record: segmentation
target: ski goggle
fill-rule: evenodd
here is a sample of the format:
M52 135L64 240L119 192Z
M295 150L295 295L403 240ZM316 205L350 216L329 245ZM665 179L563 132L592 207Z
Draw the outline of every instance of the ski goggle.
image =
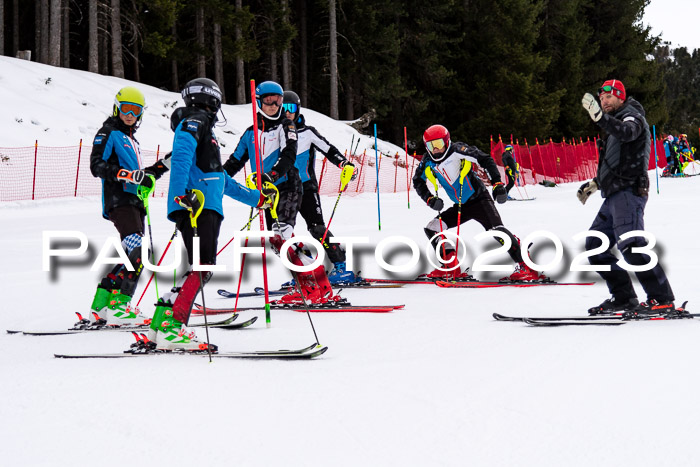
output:
M122 114L127 115L131 114L135 117L140 117L143 111L143 107L137 104L124 102L119 104L119 110Z
M435 150L439 150L445 148L445 141L442 139L437 139L435 140L429 141L425 143L426 147L431 153L435 151Z
M619 93L623 93L622 92L621 90L610 85L606 85L599 88L598 93L599 97L601 94L608 93L612 93L613 89Z
M292 114L296 113L298 109L298 105L295 103L285 103L281 106L285 112L293 113Z
M262 104L270 106L274 105L278 107L282 106L283 100L283 96L281 95L267 95L262 97L261 96L260 100Z

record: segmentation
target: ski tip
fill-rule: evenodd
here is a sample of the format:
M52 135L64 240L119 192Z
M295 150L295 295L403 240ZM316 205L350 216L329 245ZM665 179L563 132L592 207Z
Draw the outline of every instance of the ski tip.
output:
M5 331L9 334L17 334L22 333L22 331L16 330L7 330Z

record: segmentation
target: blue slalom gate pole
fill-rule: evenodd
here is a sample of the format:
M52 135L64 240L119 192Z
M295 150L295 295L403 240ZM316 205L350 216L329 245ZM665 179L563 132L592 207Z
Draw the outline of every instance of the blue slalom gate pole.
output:
M653 142L654 148L655 162L656 178L657 190L657 194L659 194L659 185L658 164L658 159L656 145L655 129L655 125L653 125Z
M375 149L375 157L376 179L377 205L378 205L378 229L381 230L381 216L380 205L379 182L379 162L378 157L377 134L377 126L375 122L374 127Z

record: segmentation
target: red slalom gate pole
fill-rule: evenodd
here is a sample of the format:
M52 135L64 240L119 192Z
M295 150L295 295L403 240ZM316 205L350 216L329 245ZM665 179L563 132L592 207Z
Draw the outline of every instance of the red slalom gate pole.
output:
M82 143L82 139L80 139L78 157L76 173L76 179L75 186L74 197L77 197L77 191L79 175L80 161L81 157Z
M156 266L159 266L163 260L173 240L177 234L177 227L173 233L169 241L158 262ZM153 272L146 285L136 305L138 307L146 292L155 276L155 272ZM153 245L152 246L154 249Z
M407 177L406 179L407 185L407 199L408 209L410 209L410 200L409 167L408 163L407 142L407 129L408 128L404 127L405 157Z
M37 163L38 144L38 140L35 140L35 156L34 160L33 177L32 196L32 200L36 199L35 198L36 173Z
M262 191L262 155L260 151L257 114L255 98L255 80L251 79L250 84L253 117L254 139L257 175L256 179L258 191ZM268 280L266 258L266 244L265 237L261 237L262 259L264 287L265 307L266 327L271 327L271 323ZM266 231L265 216L261 214L260 219L260 227L262 231Z

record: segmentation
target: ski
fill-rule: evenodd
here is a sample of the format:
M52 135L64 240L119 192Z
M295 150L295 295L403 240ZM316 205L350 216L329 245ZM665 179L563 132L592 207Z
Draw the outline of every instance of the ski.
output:
M391 312L395 310L403 309L406 305L361 305L357 306L347 305L332 306L324 305L319 306L309 305L309 312L335 312L339 313L348 312L381 313ZM213 315L235 313L245 311L264 311L265 307L240 307L235 310L232 308L213 308L207 307L206 311L208 315ZM307 311L303 304L299 305L278 305L270 304L271 309L276 310L288 310L300 312ZM203 310L200 304L195 303L192 310L192 315L203 315Z
M212 353L211 358L237 358L260 359L312 359L321 355L327 351L328 347L315 343L303 349L293 350L253 351L229 352ZM87 354L54 354L55 358L74 359L105 358L125 358L164 355L186 355L204 357L208 357L209 354L205 351L190 352L178 351L160 351L128 350L121 353Z
M421 275L414 279L402 280L404 279L394 279L372 278L365 278L364 280L370 283L391 284L405 285L408 284L423 284L434 285L440 280L426 277L425 275ZM455 283L461 284L478 283L479 281L471 276L467 276L469 277L459 281Z
M7 334L20 334L34 336L40 336L63 335L96 332L109 332L148 331L150 325L140 325L136 326L132 325L110 326L104 325L106 326L87 326L79 328L72 328L60 330L38 330L34 331L30 330L7 330Z
M536 200L536 197L532 197L534 198L511 198L507 199L507 202L516 201L531 201Z
M224 289L220 289L217 291L220 296L227 298L235 298L238 296L239 298L250 297L258 297L264 295L264 289L259 287L254 289L254 292L247 292L238 294L238 295L234 292L229 291ZM271 290L267 293L270 295L284 295L289 291L280 289L281 290Z
M567 283L557 282L549 280L525 282L526 281L480 281L465 282L437 281L435 285L445 288L478 288L501 287L509 286L512 287L523 287L546 286L573 286L594 285L596 282L575 282Z
M240 316L236 313L229 318L225 320L214 322L209 323L208 326L210 328L223 329L229 330L246 328L250 326L256 322L258 318L255 316L243 322L234 323L234 321ZM206 327L205 323L199 323L197 324L190 324L189 327Z
M683 319L692 319L700 317L700 314L694 314L686 312L685 308L688 302L686 301L672 313L646 315L642 314L631 317L623 317L622 313L582 316L542 317L519 317L502 315L497 313L493 313L493 318L499 321L523 322L527 324L535 326L594 325L614 325L623 324L636 321L663 321Z

